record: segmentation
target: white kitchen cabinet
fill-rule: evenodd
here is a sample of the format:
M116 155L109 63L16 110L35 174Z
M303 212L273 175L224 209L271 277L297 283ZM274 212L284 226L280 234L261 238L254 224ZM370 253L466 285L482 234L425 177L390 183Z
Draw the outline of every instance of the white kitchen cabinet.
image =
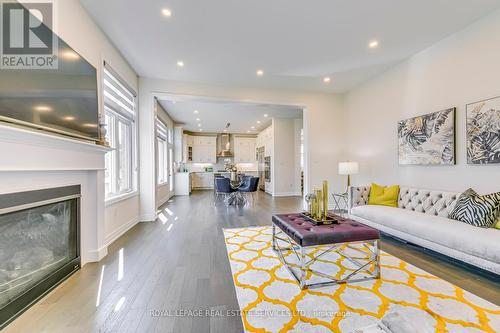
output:
M193 189L200 188L201 184L201 177L198 175L201 173L192 173L191 176L191 184Z
M209 146L216 146L216 137L203 137L202 141L202 145Z
M211 163L213 164L217 163L217 154L215 140L214 140L212 145L206 146L206 151L207 155L206 157L207 159L207 163Z
M215 164L216 162L216 147L194 145L192 149L193 149L192 155L193 157L192 162L195 163L208 163Z
M204 174L202 178L202 184L203 188L213 188L214 186L214 176L212 172L208 172Z
M264 155L267 156L272 156L273 152L272 153L273 139L273 127L272 125L261 131L258 135L258 142L257 147L265 147L265 150Z
M184 136L182 127L178 126L177 126L175 127L174 128L174 159L175 163L183 163L184 161Z
M182 150L183 148L182 161L184 163L188 163L193 162L193 151L192 153L193 147L193 138L191 135L185 134L183 136L183 141Z
M240 137L234 137L234 159L235 163L256 163L256 138Z
M216 137L193 136L192 138L193 142L192 147L192 162L197 163L210 163L214 164L217 162L216 151Z
M195 144L192 148L192 162L195 163L202 163L203 158L204 159L203 155L203 151L202 146L196 145Z
M214 184L214 177L212 172L196 172L191 174L192 184L192 188L195 189L209 189L213 188Z
M175 195L190 195L192 187L191 179L192 179L191 175L186 172L182 172L184 173L176 173L175 176Z
M211 146L216 144L216 137L200 136L194 136L193 139L193 145L204 146Z

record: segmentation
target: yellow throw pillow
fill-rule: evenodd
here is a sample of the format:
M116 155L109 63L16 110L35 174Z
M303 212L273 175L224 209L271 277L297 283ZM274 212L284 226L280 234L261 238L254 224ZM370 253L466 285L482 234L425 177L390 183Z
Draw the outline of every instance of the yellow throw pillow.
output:
M495 225L494 223L494 228L499 229L500 231L500 214L499 217L496 223Z
M400 189L398 185L390 186L382 186L372 183L368 200L368 205L378 205L394 207L398 207L398 198Z

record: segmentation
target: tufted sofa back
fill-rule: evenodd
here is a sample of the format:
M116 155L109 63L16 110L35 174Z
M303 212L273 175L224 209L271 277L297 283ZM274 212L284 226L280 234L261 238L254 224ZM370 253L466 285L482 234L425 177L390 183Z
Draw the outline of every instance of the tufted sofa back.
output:
M421 189L401 186L398 201L398 207L400 208L437 216L448 217L455 205L460 194L458 193ZM349 210L353 207L367 204L370 191L370 186L362 186L358 187L349 187L349 197L348 201L349 205Z
M421 189L406 187L401 187L400 190L398 202L398 207L401 208L437 216L448 217L455 206L460 193L456 193Z

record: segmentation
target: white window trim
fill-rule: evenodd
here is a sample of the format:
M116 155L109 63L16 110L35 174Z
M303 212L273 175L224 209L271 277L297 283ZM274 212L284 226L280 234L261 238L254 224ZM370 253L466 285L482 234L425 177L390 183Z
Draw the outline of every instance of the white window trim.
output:
M166 172L166 177L163 178L165 179L159 179L159 177L157 177L157 185L160 186L164 186L168 184L168 171L167 169L163 171ZM164 155L163 161L165 165L163 166L168 167L168 157L167 155L168 149L167 147L163 153ZM167 142L167 141L159 137L157 137L157 143L159 140L163 141L163 144L166 148ZM160 161L158 158L158 176L160 173L159 174L160 167ZM157 150L158 148L158 157L160 157L159 150L160 150L160 146L158 144Z
M105 207L107 207L115 204L128 199L135 197L139 195L139 191L137 189L133 190L133 191L110 197L109 198L105 200Z
M105 69L113 75L115 79L119 79L121 84L127 89L129 90L134 97L134 106L135 115L133 115L132 119L123 116L116 112L113 112L113 114L122 118L131 123L131 136L130 140L131 150L130 164L131 172L131 186L129 190L111 195L105 195L105 205L106 207L131 198L135 196L139 195L138 185L138 158L139 154L138 149L138 128L137 124L138 116L138 98L137 94L129 85L124 82L122 77L115 72L112 68L108 66L104 60L101 61L100 80L100 84L101 86L100 91L102 94L100 103L103 116L106 114L105 107L105 85L104 81L105 73L104 74Z
M115 134L114 141L117 142L119 134L118 129L118 125L120 121L130 127L130 133L129 144L131 148L131 152L128 163L129 163L130 172L128 182L132 185L128 189L121 191L116 192L111 195L107 196L107 200L127 194L135 191L134 180L134 173L135 168L134 157L134 141L133 139L135 130L135 123L129 119L122 116L118 113L111 110L109 111L105 111L105 113L112 114L115 120ZM117 174L119 173L120 167L119 163L116 163L114 173Z
M156 182L157 186L168 186L170 178L169 172L169 148L174 145L169 142L169 131L171 130L164 121L163 121L158 117L156 117L156 124L155 128L156 132L156 142L157 148L156 148L158 160L157 163L157 176ZM160 168L160 163L159 156L160 146L157 141L162 140L165 148L163 154L164 158L163 160L165 169L163 174L165 175L164 179L159 180ZM164 131L159 131L157 127L164 127Z

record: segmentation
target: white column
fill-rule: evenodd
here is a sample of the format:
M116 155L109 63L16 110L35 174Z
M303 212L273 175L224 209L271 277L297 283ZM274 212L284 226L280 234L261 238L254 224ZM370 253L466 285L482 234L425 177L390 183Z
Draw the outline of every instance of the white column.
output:
M140 154L139 158L140 174L140 182L139 186L140 192L140 222L156 220L156 156L155 133L156 129L155 122L156 115L154 95L148 92L141 92L139 100L139 140ZM140 92L144 89L139 89Z

